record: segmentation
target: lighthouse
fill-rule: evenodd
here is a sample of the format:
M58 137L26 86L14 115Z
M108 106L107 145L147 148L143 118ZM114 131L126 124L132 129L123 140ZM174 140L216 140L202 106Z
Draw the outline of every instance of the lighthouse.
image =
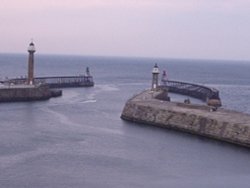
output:
M160 71L159 73L159 69L156 63L152 71L152 88L150 89L155 90L156 90L156 89L158 86L158 79L159 75Z
M36 52L35 46L33 42L31 42L28 47L29 56L28 61L28 78L27 82L29 85L33 85L34 77L34 56L35 50Z

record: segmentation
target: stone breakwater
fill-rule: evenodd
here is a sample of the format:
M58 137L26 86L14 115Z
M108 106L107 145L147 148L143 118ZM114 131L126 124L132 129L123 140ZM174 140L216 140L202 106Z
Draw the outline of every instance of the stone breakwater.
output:
M1 86L0 89L0 102L8 102L27 101L46 100L50 99L52 97L57 97L62 95L62 91L60 90L51 90L48 85L36 85L38 86L30 85L15 85L11 86Z
M146 90L130 99L126 103L121 116L122 119L134 122L147 124L189 132L190 133L203 136L244 146L250 147L250 115L234 111L223 109L221 108L216 111L211 111L210 107L205 105L183 104L185 103L170 102L157 99L156 100L157 96L161 94L161 91L154 91Z

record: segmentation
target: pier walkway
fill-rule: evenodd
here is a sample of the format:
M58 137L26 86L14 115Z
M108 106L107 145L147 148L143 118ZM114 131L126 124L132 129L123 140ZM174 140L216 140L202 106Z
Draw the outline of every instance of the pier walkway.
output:
M48 84L50 88L55 88L74 87L89 87L94 86L94 84L93 77L90 75L80 75L78 76L56 76L42 77L38 77L34 78L34 84ZM10 79L3 81L0 83L12 85L17 85L24 84L28 81L27 80L26 78L13 78L15 79Z
M203 100L204 101L206 101L210 99L216 99L220 100L219 93L219 91L214 88L211 88L206 86L190 83L178 81L168 80L166 81L164 81L163 85L159 86L161 89L167 88L169 92L177 93L180 94L185 95Z

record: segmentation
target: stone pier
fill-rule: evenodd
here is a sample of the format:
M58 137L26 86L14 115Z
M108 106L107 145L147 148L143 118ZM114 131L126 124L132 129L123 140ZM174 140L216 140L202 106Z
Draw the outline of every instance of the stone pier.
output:
M212 107L205 105L187 104L175 102L171 102L157 99L157 96L161 95L162 90L154 91L146 90L130 99L126 103L122 113L121 118L125 120L139 123L143 123L161 127L174 129L187 132L194 134L203 136L244 146L250 147L250 115L234 111L224 109L220 108L215 111L212 111Z
M0 86L0 102L10 102L27 101L46 100L50 99L52 97L57 97L62 95L62 91L60 90L51 90L48 85L44 84L40 85L18 85Z

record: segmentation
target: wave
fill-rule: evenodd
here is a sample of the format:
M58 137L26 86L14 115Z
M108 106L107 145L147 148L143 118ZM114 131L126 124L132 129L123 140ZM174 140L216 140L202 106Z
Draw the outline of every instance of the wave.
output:
M94 99L90 99L92 100L80 101L80 103L94 103L98 101Z

